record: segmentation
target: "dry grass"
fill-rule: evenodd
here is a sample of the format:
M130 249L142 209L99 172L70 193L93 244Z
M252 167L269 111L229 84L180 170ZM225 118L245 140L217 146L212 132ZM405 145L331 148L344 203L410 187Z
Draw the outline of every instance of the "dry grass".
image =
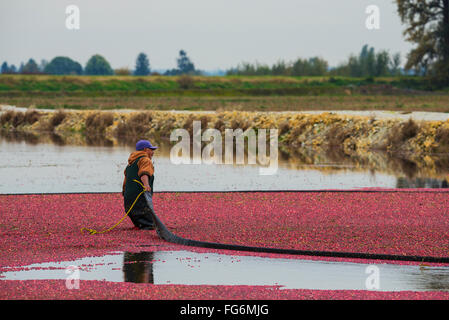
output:
M296 148L301 147L302 143L300 138L307 130L308 123L305 121L301 121L295 125L291 125L289 124L290 129L290 133L288 134L286 142L287 142L290 147Z
M135 139L148 138L148 132L150 129L151 123L153 119L153 115L152 112L138 112L133 114L127 118L123 119L117 126L115 133L117 137L122 138L131 138Z
M38 121L42 114L35 110L27 110L25 113L25 122L32 125L33 124Z
M405 142L410 139L415 137L418 133L419 129L420 129L417 123L410 118L407 122L401 123L393 127L390 132L386 143L387 149L392 150L392 151L401 149Z
M10 110L2 114L0 118L0 123L3 125L10 123L11 121L14 117L16 113L16 112Z
M19 127L19 126L27 124L31 125L38 121L41 115L40 113L34 110L29 110L25 112L23 112L10 110L4 113L3 113L1 117L0 118L0 123L2 126L8 124L9 124L15 128Z
M289 121L287 120L285 120L281 123L280 124L278 130L279 128L279 135L281 135L281 136L285 134L289 131L290 131Z
M106 128L112 125L114 121L114 117L112 113L106 112L96 112L91 114L86 118L85 125L86 134L90 136L96 136L94 135L104 136Z
M438 147L436 151L438 152L444 150L448 150L449 148L449 129L446 127L439 127L436 132L435 139L438 143Z
M187 130L192 137L193 135L193 122L196 121L200 121L202 130L203 130L208 127L208 123L211 121L211 117L204 115L201 116L195 115L190 114L184 121L183 128Z
M50 122L50 128L53 129L55 128L63 122L67 115L67 113L66 112L62 110L59 110L55 112L51 118L49 124Z
M355 131L354 133L355 128L353 127L345 127L338 123L336 123L331 127L326 135L326 139L330 147L341 149L344 148L344 141L354 135Z

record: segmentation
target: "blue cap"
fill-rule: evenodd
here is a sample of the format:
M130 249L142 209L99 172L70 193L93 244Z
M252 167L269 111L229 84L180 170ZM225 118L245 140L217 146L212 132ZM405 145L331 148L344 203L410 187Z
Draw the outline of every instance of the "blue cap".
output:
M152 145L149 140L139 140L136 144L136 150L139 151L144 150L145 148L154 149L152 150L157 149L157 147Z

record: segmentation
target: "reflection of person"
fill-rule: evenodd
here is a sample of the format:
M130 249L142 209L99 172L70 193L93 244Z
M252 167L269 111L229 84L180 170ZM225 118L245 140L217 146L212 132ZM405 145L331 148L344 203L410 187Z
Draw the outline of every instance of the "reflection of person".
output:
M124 206L127 213L138 195L142 190L142 186L133 180L139 181L143 184L146 191L150 191L153 195L154 168L152 162L152 158L154 151L157 147L151 145L151 143L147 140L139 140L136 145L136 151L129 156L128 165L124 172L125 176L123 185ZM134 225L140 229L147 230L153 230L155 227L149 208L143 195L141 195L129 214L129 216Z
M135 253L129 252L125 252L124 257L124 263L123 267L124 279L125 282L142 283L154 283L153 269L152 262L154 260L153 256L153 252L141 252Z

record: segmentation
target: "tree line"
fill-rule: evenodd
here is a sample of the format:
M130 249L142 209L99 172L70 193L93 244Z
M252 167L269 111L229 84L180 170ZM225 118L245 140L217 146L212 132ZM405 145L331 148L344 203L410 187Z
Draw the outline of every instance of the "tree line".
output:
M266 74L275 75L279 74L297 76L328 75L336 75L360 77L391 76L400 75L405 71L416 75L427 76L435 86L440 87L449 86L449 0L395 0L397 7L397 11L402 23L407 27L403 32L405 40L412 43L414 47L407 55L404 69L400 68L402 57L398 54L391 55L386 50L376 53L374 49L365 45L359 55L351 55L346 62L332 69L328 68L326 60L316 57L305 60L299 59L293 62L288 63L281 61L270 67L266 65L244 63L236 68L229 70L228 74L262 75Z
M406 41L412 42L416 46L408 53L404 69L400 68L401 62L401 57L398 53L391 55L385 50L377 52L366 44L358 55L351 55L346 62L334 68L330 68L327 61L319 57L314 57L307 59L298 59L292 62L280 61L273 65L243 63L238 66L227 71L227 75L277 75L300 76L312 76L335 75L359 77L393 76L402 74L405 70L416 75L428 76L436 85L449 86L449 0L395 0L399 17L406 28L403 33ZM104 75L115 74L124 74L147 75L151 73L148 57L143 53L138 56L136 63L136 67L134 71L123 69L112 70L108 62L100 54L91 57L83 70L80 64L66 57L56 57L49 63L43 61L40 66L32 59L18 68L5 62L1 66L1 73L30 73ZM197 70L185 52L181 49L177 62L178 68L166 71L165 75L192 74L201 74L201 71Z
M49 62L43 59L39 65L31 57L26 64L22 63L18 69L15 65L9 65L6 61L2 63L0 70L2 74L40 74L63 75L127 75L146 76L152 74L148 57L145 53L141 53L137 56L134 71L127 68L121 68L113 70L109 62L102 56L98 54L92 56L87 62L84 68L77 62L68 57L60 56L54 58ZM185 74L194 75L202 73L198 70L196 70L194 64L184 50L180 50L177 60L177 68L165 71L164 75L180 75Z
M325 59L318 57L314 57L307 59L299 58L295 61L287 62L281 60L271 66L264 64L241 63L238 67L228 70L227 75L242 75L255 76L272 75L276 76L280 75L285 76L332 76L365 77L394 76L403 74L401 67L401 57L399 53L391 55L388 51L384 50L377 52L366 44L358 55L350 55L347 61L334 68L330 68L328 63Z

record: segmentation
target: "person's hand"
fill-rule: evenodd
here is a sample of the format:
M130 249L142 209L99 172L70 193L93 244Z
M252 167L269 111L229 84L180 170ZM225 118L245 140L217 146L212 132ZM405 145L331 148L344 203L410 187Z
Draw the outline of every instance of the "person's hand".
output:
M144 186L144 190L147 191L151 191L151 187L149 186Z

